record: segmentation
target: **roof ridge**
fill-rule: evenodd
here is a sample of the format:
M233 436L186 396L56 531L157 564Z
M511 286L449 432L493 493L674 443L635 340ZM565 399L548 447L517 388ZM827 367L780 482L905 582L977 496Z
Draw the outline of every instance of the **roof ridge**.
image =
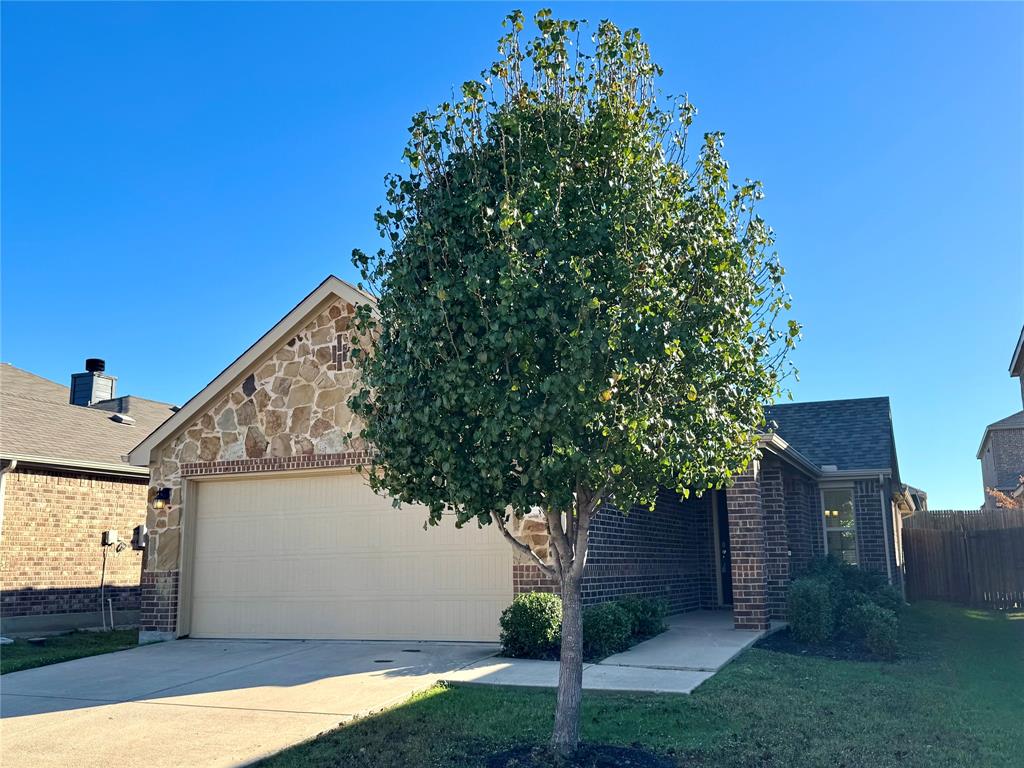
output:
M70 387L54 380L49 379L45 377L14 365L9 362L0 362L0 365L9 367L11 369L48 383L70 391Z
M838 403L889 401L890 399L887 394L879 396L852 398L844 398L817 400L798 401L779 403L773 403L767 406L769 408L832 404Z

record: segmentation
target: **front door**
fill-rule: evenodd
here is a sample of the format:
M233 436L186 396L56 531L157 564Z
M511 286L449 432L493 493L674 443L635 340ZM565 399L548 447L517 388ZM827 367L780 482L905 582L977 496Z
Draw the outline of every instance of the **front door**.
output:
M715 537L718 549L717 557L719 586L722 606L729 606L733 604L731 560L731 552L726 495L724 491L717 491L714 496L716 536Z

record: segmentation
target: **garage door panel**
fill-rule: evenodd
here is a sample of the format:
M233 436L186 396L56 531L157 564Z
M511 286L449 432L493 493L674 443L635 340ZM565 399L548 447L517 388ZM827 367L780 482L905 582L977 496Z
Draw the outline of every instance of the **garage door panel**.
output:
M198 484L192 599L192 635L196 637L488 640L497 638L499 614L511 600L511 551L496 530L471 525L458 531L450 518L424 531L425 508L393 508L389 499L377 497L359 475L339 473L301 476L263 476L253 479L208 481Z

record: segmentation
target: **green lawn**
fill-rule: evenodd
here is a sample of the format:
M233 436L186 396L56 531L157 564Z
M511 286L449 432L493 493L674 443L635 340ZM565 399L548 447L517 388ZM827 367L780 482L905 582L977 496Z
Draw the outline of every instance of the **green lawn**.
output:
M99 654L126 649L137 645L138 631L133 629L108 632L75 632L70 634L47 637L45 644L41 646L32 645L26 640L17 640L12 644L0 646L0 675L17 671Z
M884 768L888 766L932 768L997 768L1021 765L1021 725L1024 714L1024 613L1009 615L936 604L921 604L908 611L903 623L903 659L896 663L853 662L800 657L752 648L689 697L586 694L583 720L585 740L625 745L638 744L676 757L680 765L725 768ZM327 766L394 768L411 766L480 767L487 755L523 742L543 742L550 732L554 692L493 688L435 688L390 711L345 726L261 763L262 768L323 768Z

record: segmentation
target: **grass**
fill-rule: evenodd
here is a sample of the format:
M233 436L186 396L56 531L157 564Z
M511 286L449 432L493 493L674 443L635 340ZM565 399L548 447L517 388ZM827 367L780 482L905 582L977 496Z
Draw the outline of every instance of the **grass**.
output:
M122 650L136 646L138 641L138 630L132 629L107 632L75 632L68 634L47 637L44 645L40 646L34 645L23 639L16 640L11 644L0 646L0 675L84 657Z
M834 660L790 655L756 648L749 650L690 696L585 694L583 722L584 740L621 745L641 745L674 757L680 766L727 768L807 768L825 766L848 768L964 768L1008 768L1020 765L1020 728L1024 702L1024 614L1003 614L932 603L915 605L903 618L902 660L894 663ZM261 762L261 768L394 768L410 766L464 768L482 766L490 754L523 743L544 743L551 730L554 692L491 687L437 687L398 707L335 730Z

